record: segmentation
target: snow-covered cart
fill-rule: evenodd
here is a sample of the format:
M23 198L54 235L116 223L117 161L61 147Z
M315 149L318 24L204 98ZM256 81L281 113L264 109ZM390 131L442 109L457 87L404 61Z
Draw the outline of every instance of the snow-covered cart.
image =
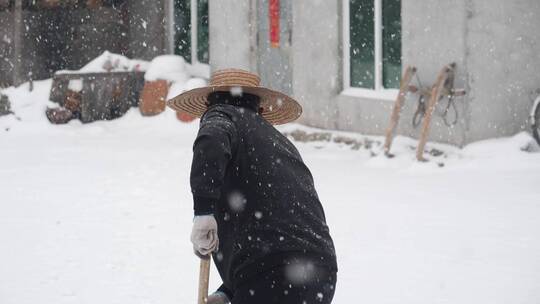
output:
M92 122L98 120L107 120L116 118L122 116L131 106L138 106L139 94L144 85L144 72L134 71L127 71L123 72L106 72L84 73L61 72L54 75L49 99L70 111L84 123Z

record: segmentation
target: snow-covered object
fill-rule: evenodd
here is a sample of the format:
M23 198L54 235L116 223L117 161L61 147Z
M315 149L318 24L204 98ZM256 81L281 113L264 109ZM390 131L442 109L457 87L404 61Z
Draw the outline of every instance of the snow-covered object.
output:
M189 75L193 77L199 77L207 79L211 78L210 77L210 66L206 64L197 63L195 64L186 64L186 69Z
M184 58L180 56L174 55L163 55L154 58L150 63L146 71L145 78L146 81L154 81L159 79L166 80L173 82L184 82L189 79L189 75L186 70L186 64Z
M17 126L24 128L38 130L42 130L47 127L51 126L45 115L45 111L48 107L53 108L59 105L49 101L48 98L52 83L52 79L42 80L34 81L33 86L33 90L29 92L29 82L24 83L17 87L10 87L3 90L2 93L8 96L11 104L11 110L16 115L9 115L0 118L0 130L7 129Z
M69 81L68 88L69 90L77 92L81 92L83 88L83 83L82 79L73 79Z
M207 81L205 79L199 78L191 78L185 83L184 87L185 91L191 90L197 88L203 87L207 85Z
M105 52L88 63L79 70L67 70L57 71L60 73L88 73L111 72L141 71L146 71L149 63L147 61L132 59L130 59L122 55L109 52L110 51L105 51Z
M172 83L170 87L169 88L167 99L168 100L184 92L184 87L185 83Z
M192 78L190 79L184 83L173 83L169 89L169 91L167 99L170 99L186 91L188 91L195 88L203 87L207 85L207 81L205 79L199 78Z

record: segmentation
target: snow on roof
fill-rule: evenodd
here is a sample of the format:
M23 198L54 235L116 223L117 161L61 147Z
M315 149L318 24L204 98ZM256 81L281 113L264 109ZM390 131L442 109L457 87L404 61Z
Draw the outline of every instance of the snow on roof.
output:
M61 70L57 72L61 74L74 73L88 73L111 72L143 71L146 71L148 68L149 62L144 60L130 59L122 55L109 52L110 51L105 51L99 56L92 60L80 69L78 70Z

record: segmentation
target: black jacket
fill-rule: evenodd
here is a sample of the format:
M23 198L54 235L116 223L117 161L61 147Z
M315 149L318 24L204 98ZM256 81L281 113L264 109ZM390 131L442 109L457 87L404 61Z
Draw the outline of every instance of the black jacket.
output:
M314 187L313 178L294 145L256 112L248 108L222 104L211 105L201 119L199 132L193 147L194 154L191 172L191 185L194 198L194 215L214 214L218 225L219 251L212 255L225 286L231 291L244 280L266 269L300 260L327 266L337 271L334 246L326 224L324 212Z

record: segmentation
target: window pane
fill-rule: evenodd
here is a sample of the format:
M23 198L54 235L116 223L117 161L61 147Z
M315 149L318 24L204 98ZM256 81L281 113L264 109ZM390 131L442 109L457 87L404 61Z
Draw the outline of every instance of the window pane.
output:
M208 0L198 0L198 5L197 36L197 56L199 62L209 64L209 34L208 11Z
M374 89L375 67L374 62L375 58L374 41L374 0L350 0L350 66L351 86L365 88Z
M187 62L191 62L191 23L190 4L190 0L174 0L174 53L181 56L185 58Z
M383 86L386 88L399 88L401 75L401 0L382 0L383 8L383 77Z

